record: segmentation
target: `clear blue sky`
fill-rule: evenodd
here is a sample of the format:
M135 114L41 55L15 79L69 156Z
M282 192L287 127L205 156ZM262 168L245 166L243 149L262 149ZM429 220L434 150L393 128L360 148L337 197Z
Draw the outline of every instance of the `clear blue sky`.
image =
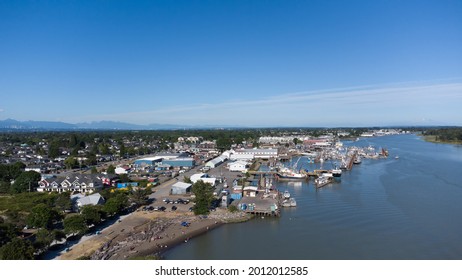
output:
M270 126L348 126L428 124L462 125L462 1L249 1L93 1L0 1L0 119L64 121L73 123L106 120L143 124L153 123Z

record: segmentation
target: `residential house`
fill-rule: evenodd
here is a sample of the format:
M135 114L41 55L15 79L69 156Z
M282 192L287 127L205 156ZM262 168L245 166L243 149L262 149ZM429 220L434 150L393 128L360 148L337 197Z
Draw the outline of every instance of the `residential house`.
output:
M39 183L37 190L39 192L53 192L51 191L60 192L64 192L68 191L72 192L91 193L102 188L103 187L102 176L96 175L75 174L73 175L69 175L65 177L51 177L42 179Z
M105 203L105 199L98 193L93 194L89 195L85 195L80 193L79 194L71 195L71 199L73 208L75 212L79 212L81 208L87 205L102 205Z

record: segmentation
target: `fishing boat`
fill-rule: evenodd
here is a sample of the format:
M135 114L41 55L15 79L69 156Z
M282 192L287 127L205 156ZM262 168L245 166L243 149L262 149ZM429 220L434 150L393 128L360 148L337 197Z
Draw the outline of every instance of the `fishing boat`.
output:
M280 179L287 179L300 180L305 179L307 178L307 174L304 174L291 169L286 167L284 167L278 170L277 175L279 178Z
M307 178L307 174L297 171L297 167L299 160L300 162L301 156L293 166L292 168L286 167L284 166L280 167L277 173L278 178L281 179L302 180Z
M325 176L325 174L322 174L322 175L315 179L315 186L318 188L320 188L330 183L330 178L329 176Z
M331 172L332 176L337 178L341 177L342 173L342 170L335 165L334 167L335 168L331 170Z
M362 160L361 162L361 157L358 155L357 155L354 160L353 163L356 164L361 164Z

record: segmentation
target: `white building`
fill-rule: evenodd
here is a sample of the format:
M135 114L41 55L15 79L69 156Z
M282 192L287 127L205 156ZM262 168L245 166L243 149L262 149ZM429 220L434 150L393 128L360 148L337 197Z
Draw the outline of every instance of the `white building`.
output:
M122 167L119 167L115 168L115 174L120 174L118 175L123 174L128 174L128 172L127 168Z
M221 164L228 159L226 156L222 155L219 156L209 161L204 165L207 167L214 168Z
M74 211L79 211L83 206L90 205L101 205L105 203L105 199L98 193L92 194L87 196L83 194L79 193L80 194L71 195L72 204L73 204Z
M260 158L264 159L275 158L278 156L278 150L276 149L271 148L269 149L241 149L233 151L232 152L230 159L235 160L241 160L250 161L254 159L255 158Z
M193 183L193 184L200 180L201 180L206 183L210 183L213 186L217 185L216 184L216 178L210 178L207 173L196 173L198 174L193 174L190 178L190 179Z
M171 193L172 195L179 194L186 194L190 192L191 192L191 190L192 184L183 182L178 182L173 185L172 184Z
M230 171L244 172L243 173L247 172L247 169L249 165L249 163L244 161L236 161L228 164L229 170Z

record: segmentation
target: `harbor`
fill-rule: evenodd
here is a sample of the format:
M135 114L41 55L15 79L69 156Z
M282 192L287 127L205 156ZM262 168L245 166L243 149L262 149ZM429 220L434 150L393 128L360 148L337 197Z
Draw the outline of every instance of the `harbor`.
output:
M367 150L370 145L377 147L376 151L381 152L380 147L388 147L389 157L378 159L363 157L361 164L354 164L350 171L342 169L341 180L333 182L321 188L315 187L313 178L302 180L279 180L273 182L283 195L286 189L296 201L297 207L281 207L279 217L256 216L246 223L224 225L183 245L165 253L165 259L242 259L245 247L246 258L257 259L447 259L459 259L462 254L462 241L458 233L462 228L457 215L461 212L462 189L457 174L457 167L461 165L462 151L456 146L441 145L425 142L415 135L399 135L345 142L345 147L357 146ZM320 163L312 163L303 159L299 161L305 167L312 166L311 171L320 167ZM279 245L269 250L260 250L275 242ZM425 170L434 170L430 174ZM434 165L436 159L440 164Z
M273 158L269 160L260 160L257 165L258 169L248 171L247 185L244 189L243 197L239 201L237 205L239 209L247 213L260 216L280 216L281 212L281 207L296 207L297 203L295 198L291 196L290 191L286 189L282 190L276 186L276 182L313 181L313 187L317 190L334 183L341 184L341 179L343 172L353 172L354 166L358 165L362 162L362 158L367 159L379 160L388 158L388 152L386 148L369 145L366 147L359 147L352 145L343 148L343 143L334 141L331 145L310 150L306 150L292 151L277 158Z

